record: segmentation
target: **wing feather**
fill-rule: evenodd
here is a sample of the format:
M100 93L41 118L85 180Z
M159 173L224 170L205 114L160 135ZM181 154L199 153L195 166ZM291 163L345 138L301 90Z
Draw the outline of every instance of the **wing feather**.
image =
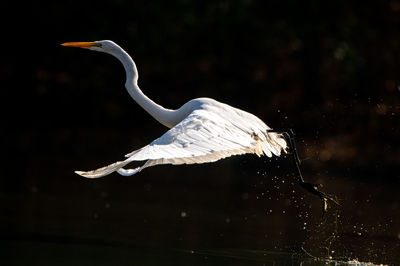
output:
M126 155L127 159L96 170L85 172L77 171L78 174L90 178L95 178L103 176L115 171L123 175L132 175L139 172L145 168L160 164L190 164L212 162L234 155L238 155L248 153L254 153L259 156L263 154L270 157L274 154L279 156L282 150L286 150L286 142L279 134L273 133L267 133L269 127L257 117L251 114L224 104L218 105L203 106L203 108L194 110L183 120L160 137L141 149L132 152ZM123 167L133 161L143 161L147 161L143 166L133 169L124 169Z

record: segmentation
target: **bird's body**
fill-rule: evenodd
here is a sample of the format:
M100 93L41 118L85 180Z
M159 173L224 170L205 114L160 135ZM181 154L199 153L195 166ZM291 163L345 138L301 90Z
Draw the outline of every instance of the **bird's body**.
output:
M155 103L144 94L137 85L138 75L135 63L127 53L112 41L99 41L95 42L63 43L64 46L82 47L111 54L120 60L126 70L126 81L125 86L133 99L160 123L170 128L166 133L143 148L134 151L126 155L126 159L92 171L75 171L80 175L90 178L95 178L107 175L116 171L122 175L132 175L147 167L162 164L175 164L173 165L213 162L226 157L248 153L253 153L259 156L264 154L270 158L273 154L279 156L282 151L286 151L287 143L280 133L269 132L270 128L260 119L252 114L209 98L199 98L191 100L176 110L167 109ZM134 161L146 161L143 166L132 169L124 169L125 166Z

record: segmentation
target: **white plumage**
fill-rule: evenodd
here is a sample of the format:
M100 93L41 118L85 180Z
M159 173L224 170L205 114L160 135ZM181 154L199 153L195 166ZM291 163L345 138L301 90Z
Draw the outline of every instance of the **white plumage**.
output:
M84 177L94 178L103 176L115 171L123 175L132 175L147 167L162 164L175 164L173 165L213 162L234 155L238 155L248 153L254 153L259 156L264 154L270 157L273 155L279 156L282 149L286 150L286 144L285 140L275 133L267 133L269 127L257 117L251 114L208 98L198 98L187 103L193 110L189 115L159 138L142 148L126 155L127 159L93 171L83 172L76 172ZM147 161L143 166L133 169L123 169L123 167L133 161Z
M148 167L160 164L172 164L176 165L213 162L226 157L248 153L253 153L259 156L264 154L270 158L273 154L279 156L282 150L286 151L287 145L285 140L280 134L269 132L270 127L257 117L249 113L209 98L199 98L190 101L177 110L166 109L155 103L143 94L137 85L138 75L135 63L123 49L111 41L98 41L94 42L64 43L63 46L69 46L87 48L93 50L106 52L118 58L124 66L127 74L126 87L131 96L148 112L161 123L170 128L166 133L143 148L134 151L126 155L127 159L112 164L92 171L76 171L76 173L88 178L96 178L104 176L116 171L120 174L128 176L135 174ZM146 161L143 166L132 169L124 169L125 166L134 161Z

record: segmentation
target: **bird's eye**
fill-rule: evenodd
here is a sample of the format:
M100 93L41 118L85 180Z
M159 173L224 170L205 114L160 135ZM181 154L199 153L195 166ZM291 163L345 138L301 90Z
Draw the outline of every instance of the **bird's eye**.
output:
M102 44L100 43L94 42L92 45L96 47L102 47Z

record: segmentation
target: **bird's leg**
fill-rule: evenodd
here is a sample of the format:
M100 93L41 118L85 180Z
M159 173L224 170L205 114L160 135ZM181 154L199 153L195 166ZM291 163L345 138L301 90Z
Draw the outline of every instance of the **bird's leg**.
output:
M300 160L297 152L295 143L294 138L294 133L292 129L282 130L271 129L267 131L269 132L278 133L278 134L282 134L285 139L288 142L290 150L290 154L292 155L292 159L295 165L297 170L298 178L300 185L309 192L313 194L318 196L322 201L323 205L323 215L327 210L327 202L330 201L335 202L333 203L337 204L339 203L325 193L319 190L318 188L323 186L321 185L323 184L317 184L305 182L302 175L300 168L301 161Z

